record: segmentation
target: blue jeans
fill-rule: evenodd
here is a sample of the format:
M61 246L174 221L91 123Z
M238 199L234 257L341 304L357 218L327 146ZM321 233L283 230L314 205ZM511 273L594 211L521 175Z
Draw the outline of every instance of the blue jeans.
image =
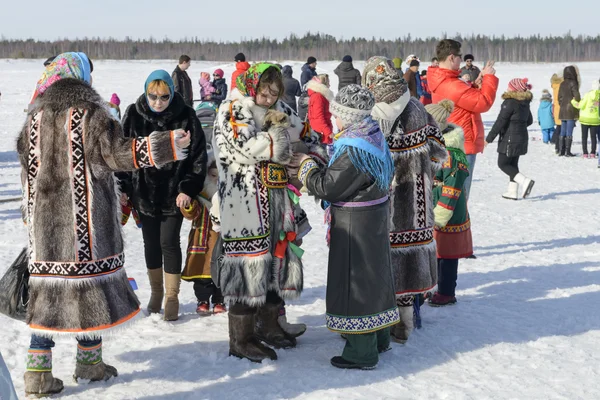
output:
M555 129L553 128L546 129L542 129L543 138L543 142L545 143L549 143L550 142L553 135Z
M573 135L573 131L575 127L575 120L562 120L561 133L561 137L572 137Z
M464 185L464 189L466 197L467 202L468 201L471 187L472 180L477 154L467 154L466 157L469 164L468 171L469 169L469 175L465 180Z
M40 350L50 350L55 346L55 342L51 339L33 334L31 337L30 348ZM93 347L101 344L102 340L100 339L95 340L91 340L77 339L78 343L83 347Z

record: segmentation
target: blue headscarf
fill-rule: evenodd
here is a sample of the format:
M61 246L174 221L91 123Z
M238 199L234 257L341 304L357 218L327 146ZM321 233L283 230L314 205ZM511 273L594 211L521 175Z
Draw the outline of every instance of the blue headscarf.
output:
M144 93L147 100L147 93L149 84L154 81L159 80L165 82L169 88L170 93L169 106L173 100L175 91L173 81L170 74L164 70L155 70L150 74L146 80L144 88ZM148 101L149 106L152 111L156 112L150 105Z

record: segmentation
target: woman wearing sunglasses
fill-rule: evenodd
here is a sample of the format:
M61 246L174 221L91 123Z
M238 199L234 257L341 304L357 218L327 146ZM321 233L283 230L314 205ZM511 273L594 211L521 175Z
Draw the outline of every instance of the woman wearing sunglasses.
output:
M120 175L122 195L121 199L122 203L130 198L141 219L146 261L151 290L151 294L147 309L151 313L159 313L164 295L164 320L171 321L178 319L179 303L178 299L182 262L182 256L180 242L180 231L183 218L179 207L188 207L192 199L201 192L205 180L207 159L205 137L199 121L193 109L185 104L182 96L174 91L174 85L170 75L165 70L157 70L150 74L145 83L145 92L126 110L123 122L124 135L130 137L145 137L156 131L174 130L181 129L190 133L191 139L188 158L161 168L149 168L142 172L137 171Z

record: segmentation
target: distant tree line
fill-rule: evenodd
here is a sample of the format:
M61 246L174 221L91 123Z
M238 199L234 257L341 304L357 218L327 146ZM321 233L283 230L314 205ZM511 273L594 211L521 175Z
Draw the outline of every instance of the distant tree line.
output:
M403 58L410 54L415 54L425 62L435 55L435 45L441 38L414 38L410 35L393 40L356 38L346 39L339 39L327 34L309 32L301 37L293 34L282 40L275 40L264 37L260 39L244 39L239 42L218 42L211 40L201 40L197 38L174 41L167 38L158 41L154 38L134 40L128 37L124 40L94 38L48 41L39 41L32 39L20 40L0 38L0 58L43 58L69 51L84 51L93 59L137 60L146 59L176 59L182 54L187 54L194 60L221 61L232 61L235 54L243 51L249 60L304 60L309 56L314 56L320 60L339 60L348 53L355 59L362 60L374 55ZM570 32L562 36L499 37L480 35L464 36L456 35L452 38L461 42L463 54L472 53L478 61L492 60L508 62L541 62L600 61L600 34L594 37L581 35L573 38Z

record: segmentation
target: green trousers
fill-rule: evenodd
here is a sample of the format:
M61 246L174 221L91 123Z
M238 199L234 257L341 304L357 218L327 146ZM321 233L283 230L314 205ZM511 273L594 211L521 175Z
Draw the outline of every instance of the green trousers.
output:
M386 350L390 344L390 327L373 332L364 334L349 334L345 335L346 341L346 345L341 356L346 360L363 366L375 366L378 362L380 352Z

